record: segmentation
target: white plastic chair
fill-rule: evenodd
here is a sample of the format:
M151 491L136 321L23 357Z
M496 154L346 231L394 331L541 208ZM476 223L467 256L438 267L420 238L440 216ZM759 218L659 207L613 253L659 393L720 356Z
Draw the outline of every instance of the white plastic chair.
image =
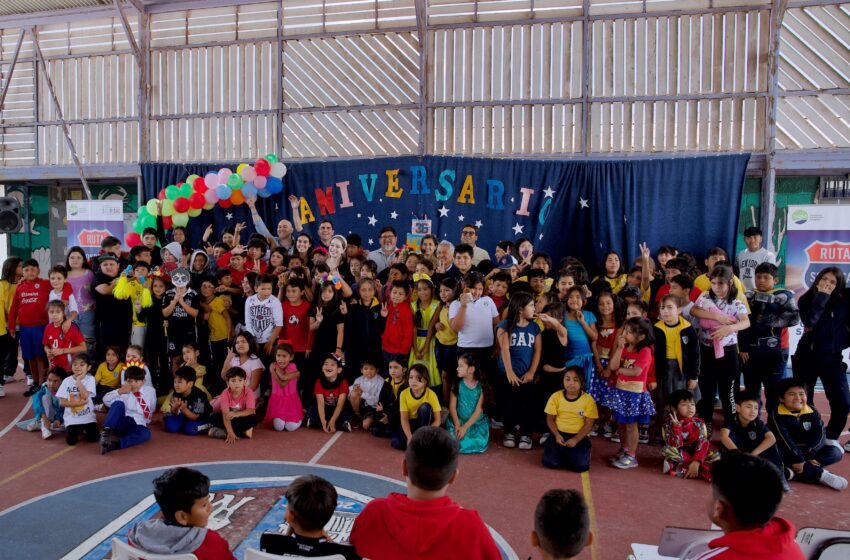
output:
M280 560L283 558L309 558L302 556L296 556L288 555L284 556L267 553L256 549L249 548L245 550L244 560ZM318 557L309 557L313 560L345 560L345 556L338 554Z
M117 538L112 538L112 560L197 560L196 555L189 553L185 554L169 555L156 554L147 552L140 549L134 548L125 542Z

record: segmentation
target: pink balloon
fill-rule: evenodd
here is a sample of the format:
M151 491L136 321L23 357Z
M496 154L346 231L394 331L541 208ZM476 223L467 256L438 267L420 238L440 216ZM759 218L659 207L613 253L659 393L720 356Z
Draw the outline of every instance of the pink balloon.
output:
M204 182L209 189L214 189L219 185L220 181L218 174L214 172L211 172L206 174L204 178Z
M240 174L244 182L252 182L256 178L257 174L252 166L248 165L242 169Z
M213 204L217 203L219 199L215 189L211 189L205 192L204 197L207 204Z
M256 176L254 180L253 181L254 185L256 188L261 190L266 188L267 182L267 177L263 176Z
M218 172L219 180L219 184L226 184L229 176L233 174L233 172L228 168L223 168Z

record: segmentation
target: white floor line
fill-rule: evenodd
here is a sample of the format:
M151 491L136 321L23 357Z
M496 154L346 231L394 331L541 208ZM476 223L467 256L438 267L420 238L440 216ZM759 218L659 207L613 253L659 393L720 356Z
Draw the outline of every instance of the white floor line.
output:
M343 431L337 431L307 463L309 465L315 465L343 434Z
M5 427L0 433L0 439L13 428L14 428L19 421L28 413L32 405L31 400L28 398L26 404L21 411L12 422ZM9 398L8 396L3 398Z

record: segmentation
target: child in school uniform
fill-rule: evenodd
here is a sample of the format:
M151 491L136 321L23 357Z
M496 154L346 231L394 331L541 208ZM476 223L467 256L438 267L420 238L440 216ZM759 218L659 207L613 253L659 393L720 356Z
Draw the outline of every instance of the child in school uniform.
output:
M590 469L591 443L588 437L599 414L596 404L591 396L582 390L585 376L580 366L567 366L563 376L563 390L553 393L546 404L547 425L551 435L544 444L543 465L549 468L562 468L575 472L584 472Z
M408 383L409 387L402 392L399 398L399 404L401 432L394 435L391 440L391 446L397 449L405 450L416 430L422 427L430 425L439 428L441 421L441 406L435 393L428 387L429 377L427 368L420 364L415 364L408 369Z
M148 428L157 404L156 393L152 386L145 384L145 371L139 366L130 366L123 371L124 381L121 387L106 394L103 398L104 403L109 409L100 437L101 449L101 454L142 444L150 439L152 431Z
M187 435L198 435L204 425L209 425L209 420L212 410L207 394L198 388L196 384L197 376L196 371L191 367L183 365L174 372L174 388L162 404L164 419L165 431L169 433L183 433Z
M114 346L106 347L105 356L105 361L100 364L97 369L95 374L96 388L96 394L94 400L96 405L102 403L102 396L120 386L120 376L125 366L120 357L120 348Z

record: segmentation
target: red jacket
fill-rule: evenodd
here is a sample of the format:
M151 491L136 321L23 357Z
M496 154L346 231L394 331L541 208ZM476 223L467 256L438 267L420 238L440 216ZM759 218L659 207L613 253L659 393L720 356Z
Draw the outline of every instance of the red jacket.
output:
M381 338L383 351L389 353L408 355L413 344L414 336L414 328L413 313L409 302L405 300L401 304L396 305L390 301L387 306L388 313L385 328Z
M775 516L765 527L749 531L740 531L732 532L709 542L709 550L693 559L696 560L806 560L795 540L795 527L791 522Z
M388 497L375 499L368 503L355 520L349 540L355 548L358 555L375 560L411 560L428 559L497 560L501 558L500 552L482 519L475 510L465 509L448 497L425 501L415 501L402 494L392 492Z
M38 278L34 281L28 281L22 280L17 286L12 302L8 318L9 332L14 334L16 323L23 327L42 326L48 324L47 307L51 286L47 280Z

